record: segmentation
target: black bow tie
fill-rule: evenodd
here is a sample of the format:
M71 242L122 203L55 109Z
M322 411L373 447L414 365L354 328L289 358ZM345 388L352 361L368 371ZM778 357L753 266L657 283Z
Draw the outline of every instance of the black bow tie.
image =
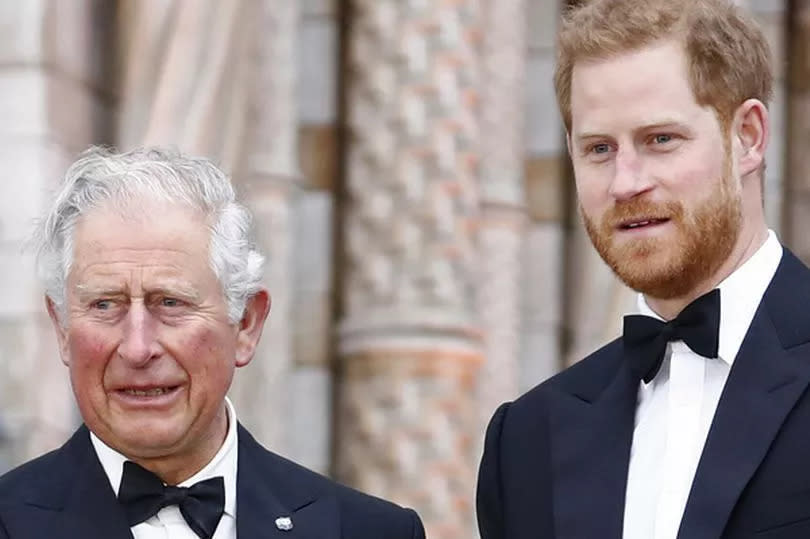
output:
M123 468L123 473L118 498L125 511L130 527L134 526L153 516L162 508L176 504L189 527L202 539L211 539L224 512L224 477L216 477L199 482L190 487L165 486L159 477L134 462L126 461Z
M644 315L625 316L623 339L625 350L634 372L647 383L655 377L662 364L668 342L682 340L695 352L707 358L714 358L718 356L720 313L720 289L715 289L690 303L674 320L666 322Z

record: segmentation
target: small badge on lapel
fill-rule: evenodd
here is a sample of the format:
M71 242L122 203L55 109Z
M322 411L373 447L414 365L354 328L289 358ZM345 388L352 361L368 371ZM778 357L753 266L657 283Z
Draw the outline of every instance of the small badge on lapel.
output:
M293 523L290 517L280 517L275 520L275 524L278 529L284 531L288 531L293 529Z

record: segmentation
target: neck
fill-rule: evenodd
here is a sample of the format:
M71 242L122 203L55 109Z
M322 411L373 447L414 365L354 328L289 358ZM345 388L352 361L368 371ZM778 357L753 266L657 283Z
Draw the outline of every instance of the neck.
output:
M711 291L753 256L768 238L768 227L763 223L759 226L741 230L740 236L731 254L726 260L710 278L704 281L685 295L673 298L662 299L644 295L649 307L657 314L666 320L672 320L688 305L699 297Z
M209 434L201 440L197 439L193 447L172 453L171 455L153 458L129 458L134 462L158 476L166 485L176 485L192 477L211 462L224 443L229 427L229 419L226 407L223 402L223 407L215 419Z

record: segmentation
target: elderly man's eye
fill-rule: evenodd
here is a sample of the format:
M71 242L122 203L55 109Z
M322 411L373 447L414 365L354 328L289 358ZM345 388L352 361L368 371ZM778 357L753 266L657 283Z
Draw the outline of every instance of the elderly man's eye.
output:
M108 310L113 307L113 302L110 300L96 300L98 301L93 302L92 306L94 309L101 310Z
M161 301L161 305L165 307L176 307L181 305L181 301L175 298L168 297L164 297Z

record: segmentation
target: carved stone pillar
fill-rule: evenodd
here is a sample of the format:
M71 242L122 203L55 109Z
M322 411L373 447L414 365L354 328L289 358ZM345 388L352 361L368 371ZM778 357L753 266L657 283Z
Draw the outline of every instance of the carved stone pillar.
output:
M522 259L523 275L521 281L522 311L521 375L520 388L524 392L559 371L562 366L561 338L567 297L563 292L565 285L566 228L568 215L566 202L571 183L564 173L564 163L568 161L564 140L564 129L560 120L552 81L556 54L555 41L558 20L567 0L530 0L528 4L528 47L526 91L526 141L525 174L526 198L530 220L526 236L524 253Z
M297 162L297 128L295 86L295 46L299 11L298 0L263 0L250 4L252 39L247 107L247 118L243 164L238 173L240 183L244 188L246 200L254 215L258 244L267 257L263 281L269 289L272 300L271 311L254 361L236 374L231 394L241 420L261 442L277 451L287 453L291 426L287 421L292 358L291 294L293 289L292 266L292 244L293 222L292 201L299 173Z
M481 196L481 220L478 230L479 252L478 311L483 332L485 359L480 372L478 385L479 433L481 441L487 424L497 406L504 401L514 399L519 393L520 360L521 262L524 229L527 222L523 181L524 157L525 79L527 51L527 0L484 0L482 7L482 65L481 106L481 166L480 186Z
M299 5L298 0L264 0L252 2L222 2L218 0L169 0L162 2L121 1L119 17L121 25L121 106L117 137L122 148L138 145L163 144L215 158L233 177L238 190L254 214L258 245L268 257L263 281L269 288L272 299L271 312L256 356L250 365L236 373L231 393L239 418L261 442L283 453L287 448L287 392L291 370L292 211L291 202L299 175L295 83L295 51Z
M474 225L478 202L477 47L479 12L476 1L428 2L413 0L354 0L351 5L348 106L349 143L347 150L346 206L343 210L344 265L339 346L340 369L336 465L337 477L363 490L410 505L419 511L433 539L473 537L474 448L479 435L474 397L475 376L481 361L480 336L474 318Z
M293 354L295 365L288 408L290 412L289 422L295 426L290 432L290 454L297 462L327 475L332 469L334 418L334 385L333 380L334 332L335 220L335 191L338 158L337 101L340 80L339 9L337 0L307 0L301 3L299 20L297 91L299 131L299 159L302 171L301 189L295 201L293 324Z
M242 145L245 128L245 103L250 90L251 64L249 52L253 32L251 14L257 7L254 2L228 2L216 0L170 0L143 2L136 0L120 0L118 8L119 30L119 56L116 63L120 67L118 92L120 97L116 142L123 150L142 145L172 145L184 151L216 158L228 172L234 170L242 154Z
M807 233L810 228L810 153L806 150L810 139L810 0L791 0L789 18L790 24L788 91L788 120L786 141L788 141L787 177L784 214L785 224L784 236L788 244L806 263L810 263L810 237Z
M108 63L104 52L110 50L110 4L83 0L67 3L50 0L35 1L3 4L0 10L0 115L3 119L0 129L0 164L7 180L0 187L0 294L3 300L0 304L0 471L61 445L78 423L66 368L60 362L53 332L44 308L43 293L36 277L33 252L24 248L32 233L33 223L49 202L44 195L54 188L75 154L102 137L110 113L110 75L103 69Z

